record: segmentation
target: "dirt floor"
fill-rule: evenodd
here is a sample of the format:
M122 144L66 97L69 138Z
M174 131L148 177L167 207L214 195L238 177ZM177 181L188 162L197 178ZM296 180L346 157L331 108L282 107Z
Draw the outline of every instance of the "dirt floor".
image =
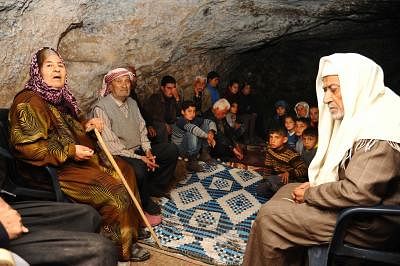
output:
M147 245L141 244L143 246L150 251L151 255L150 259L144 262L139 262L141 263L136 262L132 262L128 265L131 266L140 266L138 265L145 266L153 266L164 265L180 266L201 265L209 265L202 262L194 260L179 254L157 249Z

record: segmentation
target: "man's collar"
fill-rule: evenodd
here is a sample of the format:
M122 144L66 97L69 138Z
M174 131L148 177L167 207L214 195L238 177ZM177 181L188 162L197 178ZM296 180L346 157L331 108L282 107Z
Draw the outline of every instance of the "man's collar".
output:
M120 100L115 98L111 93L110 95L113 100L114 100L118 107L120 107L126 103L126 99L124 102Z

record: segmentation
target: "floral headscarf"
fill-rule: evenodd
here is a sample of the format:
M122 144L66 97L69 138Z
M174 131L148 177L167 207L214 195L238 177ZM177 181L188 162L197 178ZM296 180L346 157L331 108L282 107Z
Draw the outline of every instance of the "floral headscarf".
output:
M65 81L65 85L61 88L54 88L50 87L45 83L41 74L38 62L38 56L41 51L46 49L51 50L57 54L64 64L63 60L57 51L51 48L45 47L37 51L32 58L30 68L30 78L26 85L25 84L25 89L31 90L35 92L42 98L49 103L55 106L60 112L69 114L76 118L77 118L80 111L77 105L77 102L75 98L72 94L67 84L67 78Z

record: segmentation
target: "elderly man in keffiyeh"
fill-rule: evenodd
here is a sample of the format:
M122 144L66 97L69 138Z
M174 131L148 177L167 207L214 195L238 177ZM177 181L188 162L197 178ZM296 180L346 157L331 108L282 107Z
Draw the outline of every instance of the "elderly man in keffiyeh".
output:
M151 225L155 226L161 222L161 208L151 198L151 196L161 196L166 195L168 187L174 176L174 171L177 163L178 151L176 145L169 143L160 143L151 145L147 135L148 134L145 121L142 116L137 103L133 98L129 97L131 93L132 83L134 76L132 72L124 68L117 68L108 72L103 79L103 84L99 100L94 106L93 111L93 116L104 120L104 128L102 136L111 153L116 156L125 160L134 168L136 175L144 211Z
M17 158L25 162L28 169L29 165L40 166L52 165L57 168L57 173L62 191L73 201L88 204L94 207L102 216L102 234L114 241L118 248L120 261L143 260L149 258L149 253L136 244L139 224L139 214L122 182L102 152L91 138L86 134L86 130L91 127L96 127L101 131L103 127L102 121L98 118L84 122L79 120L79 110L75 99L67 86L65 65L59 54L55 50L48 48L43 48L33 55L30 70L30 78L24 89L15 96L9 115L10 125L11 145ZM134 170L122 160L117 161L135 195L139 199Z
M301 256L306 247L330 243L333 232L337 214L341 209L353 206L400 205L400 186L398 178L400 174L400 119L396 115L400 110L400 97L384 85L383 71L375 62L358 54L335 54L321 58L316 83L319 113L319 147L309 169L309 182L301 184L290 184L281 188L269 202L262 206L254 223L246 249L243 265L297 265L302 263ZM366 221L356 221L346 235L346 241L361 246L367 246L369 242L375 245L385 245L398 225L396 221L389 218L374 217Z

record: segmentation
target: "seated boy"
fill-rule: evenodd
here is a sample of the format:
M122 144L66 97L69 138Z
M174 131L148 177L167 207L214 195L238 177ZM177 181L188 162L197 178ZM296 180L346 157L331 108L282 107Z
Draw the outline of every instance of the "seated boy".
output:
M301 157L304 161L306 164L308 168L310 164L316 153L318 144L318 133L317 129L310 127L303 131L302 137L303 143L303 149L301 153Z
M310 127L310 123L308 119L303 117L299 117L301 118L297 118L295 122L295 134L298 138L298 139L295 146L295 149L300 155L303 149L303 144L302 135L303 131L309 127Z
M261 183L260 183L256 189L257 195L268 198L272 197L278 189L289 182L301 182L303 178L307 175L307 168L304 162L296 151L290 149L286 146L287 140L287 133L285 128L277 128L270 131L269 136L269 145L266 154L265 165L268 170L270 175Z
M288 114L287 116L286 114L284 121L284 125L287 131L287 135L288 139L287 144L288 147L294 150L297 142L298 140L298 136L296 135L295 126L295 120L293 115Z
M198 117L196 117L196 109L194 101L184 101L181 106L181 112L182 116L178 118L175 125L173 126L172 135L172 142L178 146L179 152L182 157L188 158L187 168L188 172L200 172L202 169L197 160L201 147L202 151L201 159L207 161L212 160L208 152L208 146L214 147L216 143L214 136L217 130L215 123L210 120Z

